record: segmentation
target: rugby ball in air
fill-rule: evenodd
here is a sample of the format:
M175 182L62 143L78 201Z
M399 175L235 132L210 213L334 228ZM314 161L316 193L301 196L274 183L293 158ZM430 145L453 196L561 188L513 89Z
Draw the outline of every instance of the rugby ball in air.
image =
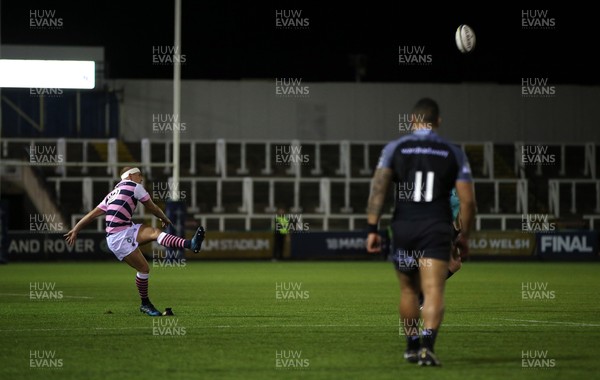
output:
M456 44L460 52L467 53L471 52L474 48L476 43L476 39L475 34L472 28L465 24L461 24L457 29L455 35Z

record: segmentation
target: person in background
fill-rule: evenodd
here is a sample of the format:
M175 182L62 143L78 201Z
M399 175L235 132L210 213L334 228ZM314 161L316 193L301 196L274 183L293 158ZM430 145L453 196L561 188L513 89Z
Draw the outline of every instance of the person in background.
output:
M287 239L289 232L289 226L290 220L286 217L284 208L279 208L275 217L274 222L274 236L273 257L273 261L275 261L283 259L283 255L285 248L285 243Z

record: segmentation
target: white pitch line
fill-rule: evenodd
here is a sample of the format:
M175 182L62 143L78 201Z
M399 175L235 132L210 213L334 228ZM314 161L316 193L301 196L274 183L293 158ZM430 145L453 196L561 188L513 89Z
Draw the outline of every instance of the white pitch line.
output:
M577 327L600 327L600 324L581 323L577 322L572 322L550 321L533 320L517 319L513 319L497 318L495 319L500 320L511 321L520 322L541 323L556 324L572 326Z
M357 324L353 325L335 324L315 324L313 325L220 325L196 326L192 329L240 329L263 328L384 328L397 329L399 325L361 325ZM24 332L47 331L70 331L109 330L151 330L151 326L142 327L140 326L130 326L128 327L102 327L60 328L42 328L20 329L0 329L0 332ZM499 328L522 327L555 327L555 326L528 324L491 324L443 324L442 327L470 327L494 327ZM599 324L580 324L574 323L569 326L578 327L596 327L600 326ZM530 322L530 320L513 320L516 321L525 321ZM534 321L542 323L546 321Z
M47 331L68 331L91 330L123 330L144 329L151 329L151 327L109 327L105 328L99 327L93 328L85 327L87 328L81 327L83 328L48 328L16 329L0 329L0 332L24 332Z
M30 297L30 294L22 294L4 293L0 293L0 296L17 296ZM62 298L67 298L86 299L93 299L93 297L81 296L73 296L63 295ZM33 300L37 300L39 299L35 299ZM44 299L40 299L38 300L42 300Z

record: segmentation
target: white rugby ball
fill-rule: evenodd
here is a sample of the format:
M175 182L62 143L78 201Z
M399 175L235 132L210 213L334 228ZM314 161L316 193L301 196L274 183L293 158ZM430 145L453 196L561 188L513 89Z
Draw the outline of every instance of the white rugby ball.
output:
M468 53L474 49L476 43L476 39L475 34L472 28L465 24L461 24L457 29L455 35L456 44L459 50L463 53Z

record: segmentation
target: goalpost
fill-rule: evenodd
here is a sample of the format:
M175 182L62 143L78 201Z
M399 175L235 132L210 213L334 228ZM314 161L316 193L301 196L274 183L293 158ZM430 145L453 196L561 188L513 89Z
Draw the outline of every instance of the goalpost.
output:
M175 0L175 8L174 10L175 16L173 59L173 118L174 122L173 129L173 164L172 181L170 185L170 198L166 203L166 213L168 217L174 224L168 227L167 232L181 237L185 237L186 205L180 198L180 137L181 117L180 113L181 93L181 0ZM183 259L185 255L184 249L167 249L167 257L169 260L178 259Z

